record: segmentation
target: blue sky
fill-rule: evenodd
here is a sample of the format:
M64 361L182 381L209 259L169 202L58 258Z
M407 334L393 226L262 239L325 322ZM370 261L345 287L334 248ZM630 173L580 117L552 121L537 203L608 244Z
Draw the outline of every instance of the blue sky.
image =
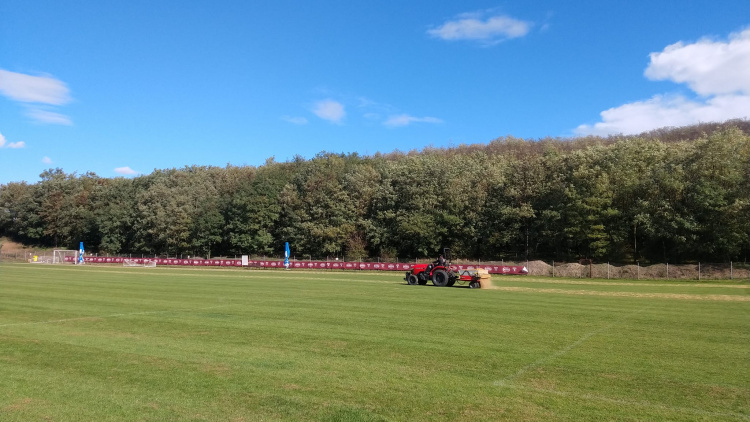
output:
M359 1L353 0L269 1L69 1L3 0L0 4L0 183L25 180L33 184L44 169L59 167L69 173L93 172L104 177L132 176L184 165L262 165L270 156L281 162L299 155L309 159L320 151L368 153L490 142L505 135L527 138L562 137L591 134L637 133L654 128L750 117L750 4L746 0L640 1Z

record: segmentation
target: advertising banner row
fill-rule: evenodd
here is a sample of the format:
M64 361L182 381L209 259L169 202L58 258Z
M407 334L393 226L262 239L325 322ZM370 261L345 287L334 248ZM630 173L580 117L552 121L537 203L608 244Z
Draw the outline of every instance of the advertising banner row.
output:
M89 256L84 258L85 263L100 264L124 264L128 262L136 264L143 264L147 262L156 262L156 265L216 267L244 267L278 269L284 268L284 261L264 260L245 260L248 265L243 265L243 259L194 259L148 258L102 257L93 257ZM386 271L409 271L414 264L408 263L362 262L327 261L290 261L289 269L349 270ZM473 265L451 265L459 270L482 268L493 274L525 275L529 271L523 266ZM66 262L74 262L74 257L66 257Z

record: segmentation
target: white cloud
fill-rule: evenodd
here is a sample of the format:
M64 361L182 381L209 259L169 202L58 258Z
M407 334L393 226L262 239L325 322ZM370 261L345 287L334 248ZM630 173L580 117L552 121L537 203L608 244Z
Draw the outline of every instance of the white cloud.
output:
M483 19L483 13L471 13L458 16L456 19L448 21L436 28L428 30L427 33L431 36L445 40L470 40L479 41L489 44L495 44L504 40L521 37L526 35L530 31L532 24L528 22L518 20L508 16L502 15L494 15Z
M6 144L7 141L5 137L0 132L0 148L20 149L25 147L25 142L21 141L17 142L11 142Z
M127 166L123 167L119 167L114 169L115 173L122 175L135 175L140 173L136 171Z
M282 120L286 121L293 124L300 125L305 125L309 122L308 121L305 117L303 117L283 116L282 115Z
M389 117L383 124L389 127L399 127L406 126L412 123L431 123L435 124L444 122L442 120L434 117L417 117L406 114L402 114Z
M26 115L38 123L53 124L67 125L69 126L73 124L70 118L63 114L46 110L40 108L34 107L29 107L27 110Z
M59 113L47 110L51 106L58 106L66 104L71 101L70 91L65 83L50 76L34 76L0 69L0 94L12 100L27 104L27 110L26 115L37 123L52 124L73 125L69 117Z
M649 64L644 74L649 80L668 80L685 84L698 95L694 100L681 95L656 95L649 99L621 105L601 112L601 121L592 125L579 125L574 132L580 135L636 134L662 127L691 125L703 122L715 122L750 117L750 34L750 30L745 30L740 33L731 35L727 42L703 40L690 44L678 43L668 46L661 52L651 54Z
M315 115L322 119L335 123L341 123L346 114L342 103L329 99L321 100L314 104L312 111Z
M54 162L48 156L44 156L42 159L42 163L47 164L51 164Z
M69 90L64 82L49 76L34 76L0 69L0 93L5 96L15 101L33 103L38 103L54 105L61 105L71 101Z
M702 122L717 122L737 118L744 118L750 116L750 95L726 95L713 97L705 101L690 100L682 96L667 96L657 95L648 100L630 103L601 112L602 121L592 125L580 125L575 132L580 135L636 134L663 127L678 126L685 126Z
M730 35L729 42L714 41L706 39L686 45L681 42L668 46L661 52L649 54L651 61L644 73L646 77L652 80L669 80L679 83L685 83L695 92L704 96L713 95L730 94L739 92L750 93L750 28L741 32Z

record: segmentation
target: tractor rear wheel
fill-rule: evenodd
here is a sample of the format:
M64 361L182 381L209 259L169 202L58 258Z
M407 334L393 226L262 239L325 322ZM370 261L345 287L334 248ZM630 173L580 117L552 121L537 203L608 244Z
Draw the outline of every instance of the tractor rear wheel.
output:
M440 287L444 287L448 285L449 281L449 277L446 271L438 269L434 271L432 277L432 281L434 286Z
M417 285L419 282L417 275L411 274L407 277L407 283L410 285Z

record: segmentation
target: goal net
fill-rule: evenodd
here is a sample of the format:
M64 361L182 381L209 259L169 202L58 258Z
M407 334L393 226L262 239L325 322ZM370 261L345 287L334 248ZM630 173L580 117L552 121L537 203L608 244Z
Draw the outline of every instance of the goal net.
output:
M142 264L139 264L136 260L132 259L124 259L123 262L123 266L126 267L135 267L142 266Z
M75 250L53 250L52 263L57 264L66 263L77 264L79 251Z
M134 259L124 259L123 262L123 266L128 267L156 267L156 261L154 260L143 260L142 262L138 262L138 260Z

